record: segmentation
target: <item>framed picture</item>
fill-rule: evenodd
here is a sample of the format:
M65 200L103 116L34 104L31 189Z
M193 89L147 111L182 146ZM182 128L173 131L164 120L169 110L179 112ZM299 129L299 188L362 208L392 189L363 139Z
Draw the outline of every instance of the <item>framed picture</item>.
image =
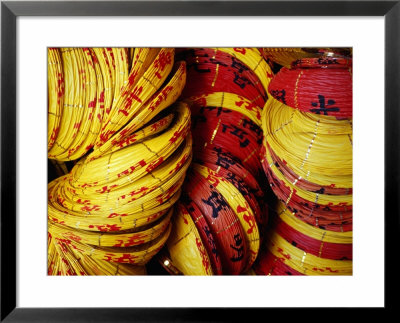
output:
M398 139L399 77L400 1L188 1L2 1L1 8L1 279L1 320L7 322L34 321L68 322L181 321L243 321L257 315L268 315L267 311L307 308L393 308L390 291L398 280L393 264L396 244L393 239L398 232ZM47 276L47 220L47 148L41 143L47 128L47 83L46 64L48 47L98 47L104 47L304 47L344 47L353 49L354 67L354 176L355 219L354 240L354 275L341 278L298 279L294 277L209 277L132 277L57 277Z

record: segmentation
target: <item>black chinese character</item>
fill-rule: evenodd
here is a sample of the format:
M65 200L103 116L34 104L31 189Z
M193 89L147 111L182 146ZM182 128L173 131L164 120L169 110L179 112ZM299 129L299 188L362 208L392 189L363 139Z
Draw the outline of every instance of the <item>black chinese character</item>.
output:
M249 69L248 67L239 61L235 59L232 56L232 62L231 67L239 70L239 73L243 73L244 71L248 71Z
M333 107L331 106L335 104L335 101L331 99L327 100L327 102L325 102L325 97L322 95L318 95L319 101L320 102L311 102L311 104L313 107L317 107L319 108L311 109L309 110L317 114L321 114L322 111L324 115L328 115L328 112L337 112L341 110L337 107Z
M235 245L230 244L232 245L229 246L237 252L237 255L234 256L229 259L234 262L242 260L244 256L244 251L243 242L239 234L235 234L237 235L234 235Z
M219 192L213 191L209 197L208 199L202 199L203 202L208 205L212 207L212 216L213 218L217 218L221 210L225 210L228 206L227 202L225 200L221 194Z
M207 237L208 244L211 246L211 252L217 256L218 256L218 253L217 248L214 241L213 237L210 230L208 226L204 226L203 229Z
M321 188L318 190L313 191L314 193L323 194L325 193L325 189L323 188Z
M237 177L236 176L236 175L230 172L227 175L227 180L231 182L240 192L243 196L247 196L249 192L248 191L246 187L245 183L241 178Z
M281 102L285 104L287 104L286 101L286 92L283 88L282 90L272 90L271 93L274 98Z
M224 124L222 124L222 132L225 133L227 129L233 129L230 133L242 140L244 141L240 141L240 147L244 148L245 147L251 142L246 138L245 140L244 136L247 135L248 135L248 133L235 125L231 124L231 126Z
M222 148L218 147L213 147L213 149L216 153L217 151L217 158L216 165L219 166L220 166L226 169L229 169L230 166L237 164L237 161L231 156L226 153L222 152Z
M263 136L262 129L255 123L251 120L246 118L243 118L242 126L245 128L246 128L255 133L258 137Z
M217 59L212 57L211 59L210 57L210 63L216 64L226 67L228 67L228 64L226 64L221 61Z
M241 89L243 89L247 86L245 85L250 85L251 83L247 78L236 72L234 72L235 76L233 82L238 85Z
M226 109L221 108L223 107L208 106L207 107L203 107L200 109L200 113L204 114L204 110L206 110L211 111L216 110L217 112L216 116L220 116L221 113L230 113L233 111Z
M318 58L318 64L322 65L326 65L339 64L339 62L334 58L324 57L326 58L320 57L322 58Z

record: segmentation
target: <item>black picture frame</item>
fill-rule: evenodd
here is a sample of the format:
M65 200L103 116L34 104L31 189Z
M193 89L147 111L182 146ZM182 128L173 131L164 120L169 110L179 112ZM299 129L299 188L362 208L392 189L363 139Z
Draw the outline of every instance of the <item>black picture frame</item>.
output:
M247 316L255 318L260 314L266 321L269 315L266 311L278 311L283 309L243 308L78 308L17 308L16 303L17 296L16 285L16 192L17 188L16 177L16 112L16 35L16 20L18 16L383 16L385 20L385 108L384 115L385 125L384 182L385 196L383 205L385 232L385 303L384 310L394 309L393 292L398 284L398 275L394 261L398 253L397 243L393 240L399 233L400 222L399 217L399 148L400 72L400 1L274 1L260 0L258 1L95 1L95 7L93 1L1 1L1 8L1 241L1 295L1 322L163 322L242 321ZM295 317L302 318L288 309L283 308L286 318ZM328 303L323 316L328 317L334 310ZM382 318L381 308L377 317ZM371 254L371 267L373 260ZM344 318L337 316L338 320Z

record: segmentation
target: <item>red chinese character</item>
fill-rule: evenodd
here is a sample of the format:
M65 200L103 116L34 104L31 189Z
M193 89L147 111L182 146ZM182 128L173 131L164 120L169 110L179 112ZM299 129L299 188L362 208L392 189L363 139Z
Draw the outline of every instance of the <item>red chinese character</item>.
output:
M164 51L160 51L160 53L154 63L154 65L157 71L156 70L155 74L159 79L163 78L161 76L160 71L164 71L165 67L168 65L172 63L171 56L171 52L169 52L165 53Z

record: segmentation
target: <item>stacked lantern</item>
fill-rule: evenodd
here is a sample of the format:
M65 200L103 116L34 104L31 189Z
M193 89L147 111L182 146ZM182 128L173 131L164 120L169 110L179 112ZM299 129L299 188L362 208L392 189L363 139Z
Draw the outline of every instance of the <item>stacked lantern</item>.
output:
M268 232L265 247L255 267L255 273L277 275L287 274L310 275L348 275L352 273L352 59L344 57L321 56L317 58L304 58L294 61L290 67L282 67L269 84L268 90L270 97L263 111L262 118L262 125L264 136L262 151L262 164L271 187L279 201L274 219L274 224Z
M190 132L190 109L186 103L176 102L186 82L186 62L174 62L174 49L164 48L137 48L133 50L122 48L91 48L49 49L49 109L49 158L59 161L74 161L75 165L70 172L50 182L48 186L48 274L53 275L107 275L146 274L145 265L164 245L171 231L172 206L179 198L184 178L192 158L192 140Z
M263 173L259 155L263 136L261 126L261 117L262 109L267 99L266 91L272 72L259 50L250 48L209 48L207 49L182 49L178 55L187 62L188 82L180 98L190 106L192 115L193 163L188 172L183 191L177 210L178 214L173 220L175 224L167 243L167 250L160 259L169 272L187 275L236 274L248 273L259 252L264 228L267 222L268 209L264 199L264 190L258 180Z
M322 48L306 47L302 48L298 47L267 47L259 49L261 53L269 64L278 69L283 66L284 67L290 67L293 62L300 59L309 58L318 58L325 55L331 55L333 54L343 56L351 56L351 48Z

